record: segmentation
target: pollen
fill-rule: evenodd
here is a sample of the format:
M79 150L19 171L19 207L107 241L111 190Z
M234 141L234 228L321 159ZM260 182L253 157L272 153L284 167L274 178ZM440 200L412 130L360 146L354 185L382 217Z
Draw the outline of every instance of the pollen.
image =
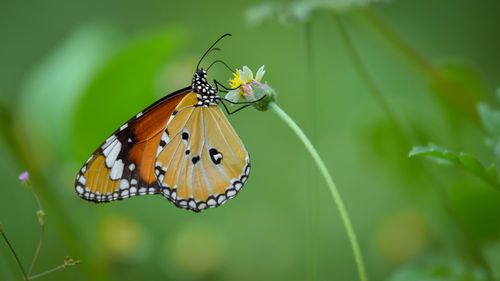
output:
M233 73L234 78L229 80L229 83L230 87L234 89L238 87L242 84L243 84L243 81L241 80L240 73L239 71L235 71L237 72Z

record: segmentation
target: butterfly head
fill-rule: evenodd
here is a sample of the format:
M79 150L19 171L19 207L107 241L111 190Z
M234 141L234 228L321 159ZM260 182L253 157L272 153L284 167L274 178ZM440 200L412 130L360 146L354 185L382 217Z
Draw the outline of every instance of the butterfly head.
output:
M201 69L197 69L194 75L192 82L192 87L193 91L204 96L211 96L216 94L217 90L210 85L207 81L207 73L205 70Z

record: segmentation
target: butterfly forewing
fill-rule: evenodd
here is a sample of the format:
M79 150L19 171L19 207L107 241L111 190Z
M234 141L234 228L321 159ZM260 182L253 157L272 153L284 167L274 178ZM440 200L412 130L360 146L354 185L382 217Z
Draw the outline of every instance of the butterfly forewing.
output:
M211 207L217 207L236 195L247 179L250 167L248 152L220 109L218 105L197 105L196 93L186 95L175 110L176 114L169 121L161 139L166 141L165 147L160 145L156 161L156 172L164 196L180 207L198 211Z
M75 190L80 197L94 202L105 202L127 198L131 196L156 193L161 192L154 171L154 165L155 159L164 129L170 117L178 104L189 91L185 88L168 96L158 101L132 118L111 135L94 153L87 161L80 171L75 182Z

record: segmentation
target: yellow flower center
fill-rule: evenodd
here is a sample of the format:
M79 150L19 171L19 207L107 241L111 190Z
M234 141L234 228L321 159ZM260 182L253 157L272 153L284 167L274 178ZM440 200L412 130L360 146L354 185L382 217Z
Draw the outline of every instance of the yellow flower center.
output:
M229 80L229 83L230 87L234 89L238 87L243 83L240 76L239 71L235 71L237 72L233 73L234 78Z

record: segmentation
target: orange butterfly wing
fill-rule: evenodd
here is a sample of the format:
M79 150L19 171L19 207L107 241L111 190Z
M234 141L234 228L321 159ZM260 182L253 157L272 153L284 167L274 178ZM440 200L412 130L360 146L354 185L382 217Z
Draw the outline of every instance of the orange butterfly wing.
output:
M162 134L170 117L181 100L191 91L190 87L173 93L161 99L129 120L116 131L94 152L81 169L77 176L75 183L75 191L80 197L90 201L99 202L107 202L127 198L131 196L160 193L161 189L154 173L154 167L156 155L161 142Z
M234 198L247 180L250 170L249 156L243 144L217 104L200 105L195 93L189 93L176 108L176 113L167 124L162 139L166 140L166 144L159 147L156 162L156 174L163 189L163 195L179 207L189 209L196 212L209 208L213 208L223 204L229 199Z

